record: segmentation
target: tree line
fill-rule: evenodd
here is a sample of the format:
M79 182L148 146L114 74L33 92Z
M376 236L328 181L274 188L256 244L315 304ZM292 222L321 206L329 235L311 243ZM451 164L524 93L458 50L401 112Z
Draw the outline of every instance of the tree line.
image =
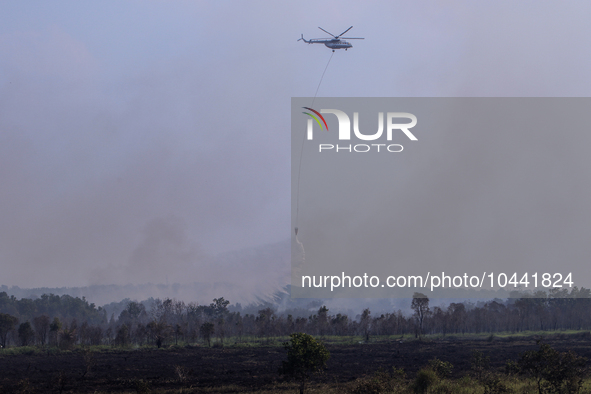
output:
M250 314L239 308L232 308L223 297L214 299L208 306L171 299L152 299L148 302L125 301L124 309L116 316L112 313L109 318L105 308L96 306L83 298L45 294L37 299L18 299L0 291L0 346L57 346L68 349L78 345L152 346L201 342L211 346L257 339L268 342L273 338L299 333L321 336L361 336L368 340L373 336L398 335L454 334L568 330L591 330L591 296L589 290L573 288L570 292L566 289L526 294L504 300L499 299L477 302L453 302L448 305L433 306L428 297L416 292L410 302L412 313L395 310L390 313L373 314L368 307L355 317L340 313L331 314L325 304L312 311L300 308L288 309L280 312L271 304L261 305Z

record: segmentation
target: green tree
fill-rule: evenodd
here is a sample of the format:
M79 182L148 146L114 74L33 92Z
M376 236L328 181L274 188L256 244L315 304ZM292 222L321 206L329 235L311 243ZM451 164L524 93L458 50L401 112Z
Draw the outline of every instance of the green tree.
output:
M119 327L118 327L116 335L115 342L118 346L124 347L128 345L129 341L129 329L127 325L123 324Z
M171 328L165 321L160 321L152 320L146 327L149 333L150 337L154 339L158 348L162 346L163 342L168 336L170 334Z
M281 374L290 376L300 382L300 394L303 394L307 383L311 375L315 373L320 373L326 366L327 361L330 357L330 353L323 344L310 335L303 333L292 333L290 342L284 343L284 347L287 351L287 361L283 361L282 366L279 371Z
M28 346L34 338L35 334L35 333L31 326L30 322L26 321L28 322L21 323L18 329L18 335L20 342L21 346Z
M223 316L227 314L228 313L227 306L228 306L230 302L222 297L216 299L214 298L213 300L214 302L210 304L210 308L213 310L214 316L218 318Z
M55 317L50 325L50 338L53 338L53 340L56 345L58 344L59 332L61 331L62 325L62 324L58 317Z
M125 311L126 310L130 319L137 320L143 312L144 314L145 312L145 307L143 304L133 301L132 301L127 304Z
M7 344L7 336L10 331L14 329L15 325L18 323L18 319L13 316L8 314L0 313L0 347L5 348Z

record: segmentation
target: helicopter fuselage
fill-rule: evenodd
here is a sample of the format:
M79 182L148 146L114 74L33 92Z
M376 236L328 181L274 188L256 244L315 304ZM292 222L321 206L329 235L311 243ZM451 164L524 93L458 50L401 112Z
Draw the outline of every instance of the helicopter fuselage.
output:
M352 45L347 41L339 39L313 39L307 40L302 38L303 41L309 44L315 44L313 43L323 44L327 47L333 49L347 49L352 47Z
M342 40L329 40L331 41L324 42L325 46L332 49L344 49L351 48L352 46L349 42Z

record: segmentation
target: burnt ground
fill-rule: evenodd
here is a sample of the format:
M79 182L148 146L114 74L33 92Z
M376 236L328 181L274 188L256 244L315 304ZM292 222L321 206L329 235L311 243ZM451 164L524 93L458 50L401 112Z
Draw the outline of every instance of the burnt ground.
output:
M277 372L286 353L281 347L228 347L224 348L184 347L182 348L102 351L89 354L81 350L68 353L21 355L0 355L0 392L35 392L46 393L73 392L77 393L110 392L135 392L140 380L147 383L153 389L210 388L232 385L250 392L271 385L281 380ZM536 338L527 338L485 341L467 340L448 338L444 340L398 342L394 341L364 344L327 345L331 355L326 373L315 380L322 382L347 382L372 373L381 368L389 370L393 367L402 368L411 376L434 357L451 362L454 366L453 376L458 377L469 373L471 352L478 349L490 357L492 368L501 370L509 359L516 360L523 351L537 349ZM591 339L587 336L557 336L543 340L560 351L573 350L578 354L591 359Z

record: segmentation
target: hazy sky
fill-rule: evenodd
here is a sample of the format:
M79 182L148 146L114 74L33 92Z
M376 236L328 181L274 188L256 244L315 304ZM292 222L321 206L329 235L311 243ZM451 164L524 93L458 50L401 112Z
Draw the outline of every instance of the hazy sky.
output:
M590 4L579 2L500 1L492 2L458 1L309 1L287 2L263 1L17 1L0 2L0 284L24 286L80 286L97 283L158 282L167 267L205 264L209 257L222 252L279 242L290 238L290 97L313 96L331 51L323 46L296 42L302 32L306 38L324 37L318 26L336 34L353 25L348 35L367 39L353 42L354 48L334 54L318 96L590 96ZM183 276L185 281L223 280L223 273L201 273Z

